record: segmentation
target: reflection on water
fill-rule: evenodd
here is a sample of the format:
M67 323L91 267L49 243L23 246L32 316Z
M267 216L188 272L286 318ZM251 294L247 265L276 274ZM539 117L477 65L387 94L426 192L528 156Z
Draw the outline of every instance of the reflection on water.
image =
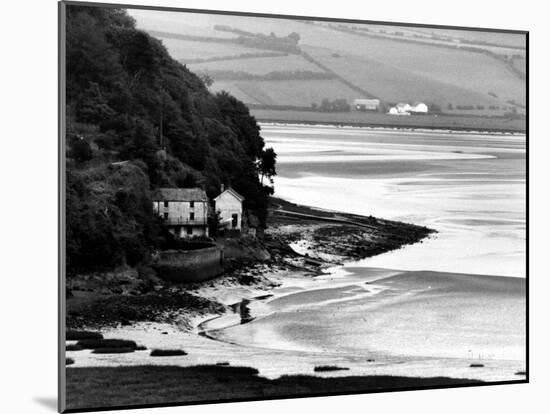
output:
M439 231L436 236L419 244L364 260L360 265L411 270L429 270L525 277L526 258L525 197L525 136L474 134L427 131L391 131L313 126L284 126L262 125L262 134L268 146L273 146L278 154L278 175L275 182L277 195L299 203L355 213L405 221L428 226Z

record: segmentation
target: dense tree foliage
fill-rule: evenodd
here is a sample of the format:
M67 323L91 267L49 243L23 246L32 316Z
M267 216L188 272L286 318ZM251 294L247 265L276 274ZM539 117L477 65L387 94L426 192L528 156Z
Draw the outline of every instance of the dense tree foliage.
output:
M319 106L315 103L312 104L312 108L319 111L326 112L348 112L351 110L351 106L347 102L345 99L336 99L332 101L326 98L324 98Z
M258 168L261 178L261 183L266 176L272 184L273 182L273 178L276 174L276 159L277 155L273 149L274 148L267 148L262 154L262 155L258 162Z
M66 79L67 89L67 257L69 273L111 267L123 263L135 264L145 259L150 251L163 243L163 230L152 211L151 191L158 187L171 186L185 187L203 186L211 198L217 195L221 184L230 185L245 197L245 206L265 221L268 194L271 190L260 183L256 166L265 150L258 125L246 106L228 94L211 95L199 77L171 58L160 41L137 29L133 20L124 10L70 5L67 9Z

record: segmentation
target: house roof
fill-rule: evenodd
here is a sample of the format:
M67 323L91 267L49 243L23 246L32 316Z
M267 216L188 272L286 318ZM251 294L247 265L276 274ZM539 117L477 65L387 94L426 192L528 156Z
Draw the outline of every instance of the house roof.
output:
M153 195L152 200L157 201L208 201L206 193L203 189L199 188L159 188Z
M217 201L224 193L228 193L232 194L235 198L239 199L240 202L244 201L244 197L237 192L233 189L232 188L228 188L217 196L214 200Z

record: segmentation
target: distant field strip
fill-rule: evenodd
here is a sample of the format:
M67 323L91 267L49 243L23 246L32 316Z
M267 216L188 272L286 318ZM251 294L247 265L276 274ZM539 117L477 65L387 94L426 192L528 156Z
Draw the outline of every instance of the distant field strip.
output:
M318 66L307 60L303 56L292 54L279 55L278 56L260 57L244 59L220 60L202 63L192 64L188 64L188 68L193 71L221 70L234 71L244 71L253 74L260 75L275 71L319 71Z
M501 102L490 96L431 79L425 76L421 76L365 57L349 54L342 54L338 57L334 57L331 50L308 47L304 48L325 67L344 78L354 85L361 85L355 90L360 90L373 96L383 97L384 100L391 102L409 102L420 101L437 104L443 107L449 103L458 104L476 104L489 105Z
M259 80L270 81L306 80L316 80L333 79L337 77L333 74L324 72L300 71L275 71L263 74L253 74L248 72L240 71L210 70L205 70L203 71L195 71L196 74L207 74L216 81L223 80L255 81L261 81Z
M227 58L227 56L236 56L248 53L251 49L246 47L230 43L226 44L222 43L166 38L160 38L165 46L169 51L172 57L181 62L184 63L188 60L223 57Z
M408 43L416 43L449 48L452 49L462 49L478 52L489 52L500 55L512 55L516 54L521 55L525 55L525 47L494 43L490 41L475 40L454 36L442 36L440 32L427 34L429 33L419 32L412 34L408 31L400 27L387 27L387 31L377 31L358 26L354 29L340 27L336 25L329 25L327 27L347 33L355 34L377 38L398 41Z
M429 36L436 34L439 36L443 36L460 40L465 43L502 47L518 50L525 50L526 46L525 39L515 34L510 33L510 34L497 33L489 31L460 30L452 29L442 29L420 28L417 27L413 28L405 28L406 30L413 31ZM397 28L398 31L403 29L401 28ZM502 39L504 35L505 40ZM396 29L394 25L393 29Z
M378 98L377 96L354 83L350 82L348 78L342 77L340 73L334 71L329 67L325 65L303 50L302 51L302 56L319 67L321 69L326 72L330 73L335 76L338 80L344 84L349 88L355 91L363 98Z
M266 58L281 57L289 55L283 52L267 52L263 53L259 52L257 53L246 53L239 55L223 56L207 58L188 59L185 63L192 64L204 64L214 62L236 60L254 59L261 58Z
M208 21L209 16L195 13L172 13L152 12L148 10L131 9L129 13L138 20L138 29L148 31L161 31L174 33L187 34L198 36L225 37L235 37L231 33L227 33L216 31ZM179 18L175 19L176 14Z
M331 113L308 111L263 109L252 109L251 112L259 121L288 123L286 122L321 124L337 124L371 127L424 128L468 130L503 131L524 132L526 128L525 120L490 117L440 115L436 117L432 116L395 116L379 113L348 112L340 113Z
M231 43L235 43L237 39L231 38L224 38L212 36L202 36L186 34L178 33L174 33L154 30L149 32L153 36L160 38L171 39L183 40L204 42L219 43L225 43L223 44Z
M225 90L233 94L246 103L273 105L304 107L311 107L311 103L320 103L324 98L353 100L357 96L357 92L336 79L329 79L325 80L298 80L276 81L223 81L215 82L210 89L215 92Z
M399 42L424 44L429 46L440 47L460 51L465 51L484 54L496 59L514 74L524 81L525 77L525 70L518 69L514 61L525 59L525 46L519 47L501 45L487 41L477 41L460 38L441 36L441 34L428 36L427 34L420 36L416 34L411 37L405 37L402 30L391 32L380 32L376 33L366 30L353 30L341 28L333 25L328 25L331 29L362 36L369 36L374 38L385 39Z
M323 44L310 45L339 51L340 54L350 54L370 59L406 72L475 92L487 93L494 92L503 102L513 100L520 103L525 101L525 82L509 69L504 62L492 56L471 51L411 42L407 42L362 35L356 31L341 31L328 28L322 28L328 33ZM307 46L303 46L304 50L308 51Z

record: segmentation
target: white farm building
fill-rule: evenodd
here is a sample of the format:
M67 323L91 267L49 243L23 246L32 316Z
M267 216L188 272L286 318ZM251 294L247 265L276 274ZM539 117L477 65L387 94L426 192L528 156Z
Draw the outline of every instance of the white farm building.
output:
M415 113L427 113L428 111L428 106L425 104L420 102L412 105L410 109L410 112Z
M390 108L388 114L393 115L403 115L420 114L424 114L428 113L428 106L425 104L420 102L412 105L405 103L400 103Z
M377 111L379 108L380 104L380 100L378 99L355 99L353 103L353 106L355 110L360 111Z
M222 227L229 230L241 230L242 226L243 205L244 197L231 188L225 189L222 186L222 192L214 199L215 205L215 210L220 216Z

